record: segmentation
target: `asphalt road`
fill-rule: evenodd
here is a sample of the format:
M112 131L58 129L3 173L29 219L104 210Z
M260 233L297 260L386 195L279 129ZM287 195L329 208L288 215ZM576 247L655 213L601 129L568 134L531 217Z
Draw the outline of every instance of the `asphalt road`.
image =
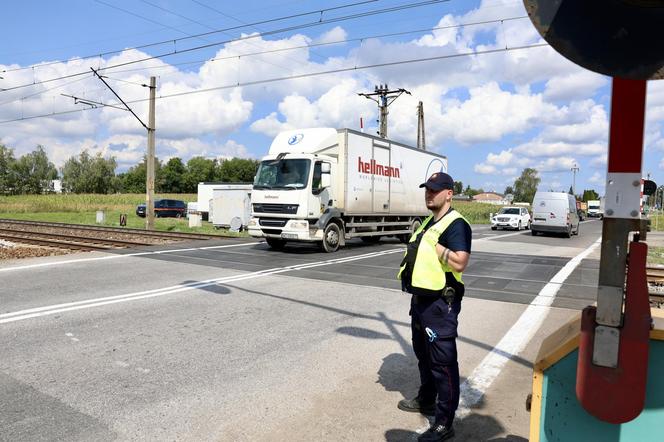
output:
M3 349L0 361L0 441L69 440L413 440L428 422L423 417L397 411L396 402L417 392L417 371L409 342L408 297L402 294L394 277L404 251L400 242L387 240L373 246L354 241L335 254L325 254L308 245L290 245L282 252L270 250L264 242L224 240L116 253L90 253L0 264L0 339ZM581 225L581 235L572 238L533 236L528 232L491 231L487 226L474 226L473 256L464 276L467 288L460 325L459 352L462 377L470 382L504 337L553 278L575 256L593 245L600 236L601 222L588 222ZM503 369L491 384L482 387L480 401L469 404L469 414L457 424L457 440L526 440L529 416L523 405L530 388L531 364L542 338L581 308L593 301L598 272L598 250L583 260L562 283L546 308L542 325L513 352L497 349L505 358Z

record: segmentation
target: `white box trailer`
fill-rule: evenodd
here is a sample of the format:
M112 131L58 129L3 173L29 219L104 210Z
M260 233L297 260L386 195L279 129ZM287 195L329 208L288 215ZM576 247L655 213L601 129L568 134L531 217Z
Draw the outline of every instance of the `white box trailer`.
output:
M217 189L226 189L230 186L247 186L251 187L251 184L247 183L238 183L216 182L200 182L197 187L197 198L196 209L201 216L203 220L212 221L209 215L210 209L210 202L212 201L214 192Z
M252 184L230 184L226 185L220 185L213 190L212 198L209 209L209 221L216 227L232 228L236 230L241 230L246 227L251 217L251 204L250 200L252 188Z
M374 242L385 236L396 236L405 243L412 232L428 213L424 200L424 189L418 187L432 174L441 171L447 172L447 157L382 138L347 129L318 128L286 131L279 134L273 141L268 154L259 165L252 193L252 218L247 228L251 236L265 238L272 247L281 248L289 241L307 241L320 242L325 251L334 251L348 239L358 237L368 242Z

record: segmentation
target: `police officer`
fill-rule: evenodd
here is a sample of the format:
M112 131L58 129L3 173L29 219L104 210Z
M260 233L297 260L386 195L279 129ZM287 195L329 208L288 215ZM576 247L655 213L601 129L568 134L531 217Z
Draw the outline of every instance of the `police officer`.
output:
M437 172L419 187L425 187L425 199L427 207L432 213L412 235L398 275L402 282L402 289L412 295L410 311L413 349L417 358L421 384L417 397L411 400L403 399L398 404L398 409L435 416L433 425L419 437L418 441L441 441L454 437L453 421L459 400L459 374L456 343L458 321L464 289L462 274L470 259L472 232L469 224L458 212L451 208L454 182L448 173Z

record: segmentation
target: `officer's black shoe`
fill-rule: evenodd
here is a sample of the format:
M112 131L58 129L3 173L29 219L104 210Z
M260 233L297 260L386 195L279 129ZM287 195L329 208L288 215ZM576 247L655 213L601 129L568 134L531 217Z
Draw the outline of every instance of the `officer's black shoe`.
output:
M434 424L424 433L418 437L418 442L438 442L447 440L454 437L454 431L453 427L448 427L444 425L440 424Z
M411 412L418 412L425 415L431 416L435 415L435 402L426 403L421 401L419 397L409 400L408 399L404 399L398 402L398 408L404 411Z

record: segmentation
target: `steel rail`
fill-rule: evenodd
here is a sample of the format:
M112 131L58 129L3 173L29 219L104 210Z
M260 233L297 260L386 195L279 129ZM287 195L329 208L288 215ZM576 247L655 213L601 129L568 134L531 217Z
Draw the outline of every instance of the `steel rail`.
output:
M138 234L142 236L169 238L194 239L224 239L229 238L233 239L236 237L228 237L219 235L177 232L165 232L147 231L142 229L119 227L108 227L90 226L79 224L74 224L54 222L32 221L5 219L0 219L0 223L40 226L72 229L96 231L112 232L130 234Z
M87 251L98 250L108 250L112 247L90 244L85 244L68 241L57 240L53 239L51 240L26 237L17 235L5 234L0 234L0 238L12 240L14 242L33 245L37 245L64 249L83 250Z
M124 247L131 246L148 246L153 244L144 242L105 238L97 238L93 237L44 232L28 230L20 230L0 228L0 237L3 233L16 234L25 234L31 236L38 236L48 238L61 238L67 240L82 240L85 242L109 244L110 245L119 245Z

